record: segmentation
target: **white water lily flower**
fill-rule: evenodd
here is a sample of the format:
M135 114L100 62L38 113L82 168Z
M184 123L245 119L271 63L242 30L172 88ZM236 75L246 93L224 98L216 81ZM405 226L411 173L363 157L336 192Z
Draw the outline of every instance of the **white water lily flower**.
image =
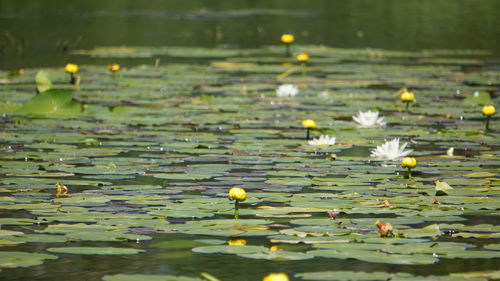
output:
M322 135L318 138L315 138L311 140L308 141L309 145L334 145L336 141L336 139L335 137L331 137L327 135Z
M373 150L371 152L371 157L373 157L386 160L395 160L402 157L406 156L412 152L414 150L404 150L406 147L408 143L404 143L400 148L399 145L399 138L396 138L391 141L387 141L383 144L379 146L378 146Z
M367 127L378 126L385 127L386 123L383 121L384 117L377 117L379 116L379 112L375 111L370 111L370 110L366 112L359 111L357 115L352 117L354 121L360 125L360 127Z
M290 84L286 84L279 86L276 90L277 96L280 97L292 97L296 96L299 92L299 88L297 86Z

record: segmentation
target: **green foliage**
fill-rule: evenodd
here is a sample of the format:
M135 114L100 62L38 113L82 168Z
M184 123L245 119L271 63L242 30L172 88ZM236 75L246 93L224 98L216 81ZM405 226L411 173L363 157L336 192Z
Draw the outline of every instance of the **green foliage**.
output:
M73 99L73 93L67 90L49 90L39 93L34 96L15 112L16 114L21 115L45 116L50 117L68 117L77 116L81 114L83 110L82 104Z
M39 71L36 75L35 78L37 90L38 93L46 92L52 88L52 83L47 73L47 72L43 71Z

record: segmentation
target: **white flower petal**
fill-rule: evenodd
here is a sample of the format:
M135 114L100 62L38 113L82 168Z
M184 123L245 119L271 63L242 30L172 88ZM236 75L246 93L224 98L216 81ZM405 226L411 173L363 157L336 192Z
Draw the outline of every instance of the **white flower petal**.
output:
M409 143L404 143L400 148L399 145L399 138L396 138L391 141L387 141L383 144L379 146L378 146L373 150L371 152L371 157L387 160L395 160L401 158L409 154L414 151L412 150L405 150L405 149L408 144Z
M379 112L375 111L370 111L370 110L366 112L359 111L357 115L352 117L355 122L361 127L368 127L379 126L384 127L386 123L382 121L384 117L379 118Z
M331 137L327 135L322 135L318 138L315 138L311 140L308 141L309 145L333 145L336 143L336 139L335 137Z
M277 96L280 97L292 97L296 96L299 92L299 88L297 86L290 84L286 84L279 86L276 90Z

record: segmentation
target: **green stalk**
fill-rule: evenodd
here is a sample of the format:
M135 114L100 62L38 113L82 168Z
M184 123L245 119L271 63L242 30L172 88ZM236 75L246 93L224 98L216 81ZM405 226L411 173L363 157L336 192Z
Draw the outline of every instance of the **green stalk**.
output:
M235 211L234 218L237 219L239 218L239 201L237 200L235 200Z
M309 140L310 138L310 128L306 128L306 139Z
M410 103L409 101L406 101L406 111L409 111L409 107Z
M411 172L411 168L408 167L408 179L410 179L411 181L412 177Z
M488 131L489 131L489 127L490 117L492 116L488 115L486 117L486 121L485 130Z
M302 76L305 76L307 71L306 70L306 63L302 63L301 66Z
M286 55L286 57L290 57L292 56L291 53L291 44L287 43L285 43L286 49L285 57Z
M74 73L70 73L70 78L71 76L70 81L70 83L74 85L75 83L76 85L76 76L75 78Z

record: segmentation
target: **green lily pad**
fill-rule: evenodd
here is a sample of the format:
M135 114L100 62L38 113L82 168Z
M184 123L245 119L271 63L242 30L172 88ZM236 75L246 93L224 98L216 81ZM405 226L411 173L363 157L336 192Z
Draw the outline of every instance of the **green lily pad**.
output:
M81 104L78 101L74 100L71 92L66 90L48 90L37 94L20 108L16 112L17 114L28 115L58 116L76 116L82 113L83 109Z
M348 281L353 280L359 281L382 280L400 280L415 281L434 280L453 281L458 280L462 281L471 280L477 281L485 279L467 279L468 276L461 276L458 274L450 276L416 276L408 273L398 272L400 273L377 272L364 272L342 271L322 271L320 272L313 272L301 273L295 274L295 276L305 280L315 280L320 281L324 280L341 281ZM481 277L479 274L477 277Z
M187 277L183 276L165 275L132 274L118 274L114 275L105 275L102 280L107 281L135 281L139 280L156 281L203 281L203 280L199 278Z
M59 247L55 248L48 248L47 251L54 253L70 254L87 255L128 255L141 253L146 251L140 249L128 248L106 247Z
M0 268L6 268L27 267L42 264L46 260L53 259L57 259L57 256L53 255L36 253L21 252L15 251L0 251Z

